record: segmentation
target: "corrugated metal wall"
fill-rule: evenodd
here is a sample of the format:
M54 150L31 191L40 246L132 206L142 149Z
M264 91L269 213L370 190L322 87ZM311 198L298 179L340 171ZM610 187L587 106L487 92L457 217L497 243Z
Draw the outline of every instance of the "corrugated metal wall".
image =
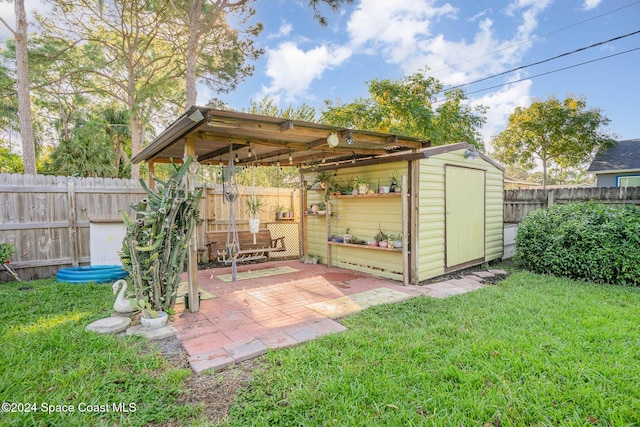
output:
M417 246L418 270L419 281L445 274L445 166L449 165L473 168L486 171L486 179L485 202L486 209L485 222L485 262L502 257L503 245L503 174L498 168L480 158L474 160L464 158L464 149L437 155L419 162L418 215L418 237L419 241Z

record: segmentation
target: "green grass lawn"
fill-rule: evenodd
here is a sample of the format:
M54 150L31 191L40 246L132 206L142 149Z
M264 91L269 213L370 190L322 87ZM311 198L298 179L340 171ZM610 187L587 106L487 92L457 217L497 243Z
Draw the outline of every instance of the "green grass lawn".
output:
M502 283L472 293L441 300L418 298L399 304L375 307L343 320L349 331L328 336L291 349L268 353L267 368L259 373L249 391L244 392L232 411L228 425L297 426L409 426L422 425L445 426L640 426L640 289L595 285L522 272L518 272Z
M170 419L182 420L184 425L198 418L198 408L175 403L184 379L191 374L190 370L172 368L157 351L144 351L146 340L136 337L114 337L85 332L84 327L91 322L110 315L114 298L110 284L73 285L58 283L52 279L28 282L0 284L0 334L2 341L0 348L0 401L17 404L12 408L20 412L0 412L0 426L111 426L115 425L138 426ZM26 285L33 290L17 290ZM70 410L73 405L74 413L64 412Z
M400 426L423 425L446 426L568 426L640 426L640 289L595 285L518 271L498 285L443 300L416 298L400 304L375 307L343 320L349 330L292 348L267 353L265 369L259 371L251 387L242 393L226 424L234 426L334 426ZM191 371L171 367L157 352L147 353L143 338L105 336L83 331L88 322L110 315L113 300L110 285L68 285L48 280L27 283L33 290L18 291L24 283L0 284L0 337L0 400L7 402L36 405L38 413L0 413L0 425L80 426L155 425L170 421L171 425L204 424L200 408L176 402ZM79 412L79 404L90 405L134 404L135 412L83 412ZM75 413L43 412L43 405L74 405Z

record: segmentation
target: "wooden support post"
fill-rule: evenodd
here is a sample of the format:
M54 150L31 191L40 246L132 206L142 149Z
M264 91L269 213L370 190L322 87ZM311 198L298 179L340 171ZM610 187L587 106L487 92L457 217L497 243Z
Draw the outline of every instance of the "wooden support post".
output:
M408 240L407 236L409 232L409 220L410 216L409 211L409 207L410 203L408 198L411 194L408 188L408 180L406 175L401 175L401 198L402 226L402 251L403 273L403 285L408 285L410 280L409 261L409 255Z
M194 229L189 242L188 255L188 285L189 307L189 312L199 312L200 301L198 297L199 292L198 288L197 273L198 269L197 248L197 235ZM195 191L195 182L198 165L195 153L195 135L190 135L187 139L185 147L185 159L190 156L194 157L194 161L190 167L186 177L188 185L188 191L191 192Z
M306 182L304 179L304 175L300 174L300 182L301 182L299 203L300 215L300 223L299 232L300 236L299 241L299 250L300 255L308 255L308 218L305 213L307 204L307 199Z
M155 181L153 178L155 174L155 159L153 159L148 162L148 188L154 190L155 188Z
M67 185L68 207L68 214L69 224L68 228L69 236L69 248L72 266L75 267L79 266L78 232L77 231L76 203L75 194L75 183L72 177L68 177Z
M325 219L326 223L326 233L327 237L331 234L330 219L332 214L331 209L331 205L330 200L327 200L326 205L326 215ZM327 251L327 266L332 268L332 247L329 243L328 238L326 239Z

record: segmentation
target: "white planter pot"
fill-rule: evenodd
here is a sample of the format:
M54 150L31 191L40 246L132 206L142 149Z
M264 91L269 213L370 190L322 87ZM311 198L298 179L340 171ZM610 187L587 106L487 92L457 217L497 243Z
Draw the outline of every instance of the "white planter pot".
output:
M141 318L141 324L144 328L153 329L157 329L163 327L167 323L168 319L168 314L163 311L158 311L158 317L154 318L147 318L143 316Z
M250 219L249 220L249 228L251 233L256 234L259 232L260 224L260 219L258 218L252 218Z

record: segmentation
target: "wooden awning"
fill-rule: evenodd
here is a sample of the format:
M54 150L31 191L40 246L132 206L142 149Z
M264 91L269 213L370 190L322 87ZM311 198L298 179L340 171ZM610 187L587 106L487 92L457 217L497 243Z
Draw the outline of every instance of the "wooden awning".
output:
M431 146L429 142L411 137L359 130L301 121L214 109L207 107L193 106L131 160L135 163L153 160L162 162L171 159L183 159L187 138L194 139L196 159L201 163L227 163L230 147L237 156L239 165L251 163L266 165L273 165L280 161L282 165L288 165L290 156L292 165L305 165L347 158L367 158ZM337 145L331 147L327 139L333 133L337 138Z

